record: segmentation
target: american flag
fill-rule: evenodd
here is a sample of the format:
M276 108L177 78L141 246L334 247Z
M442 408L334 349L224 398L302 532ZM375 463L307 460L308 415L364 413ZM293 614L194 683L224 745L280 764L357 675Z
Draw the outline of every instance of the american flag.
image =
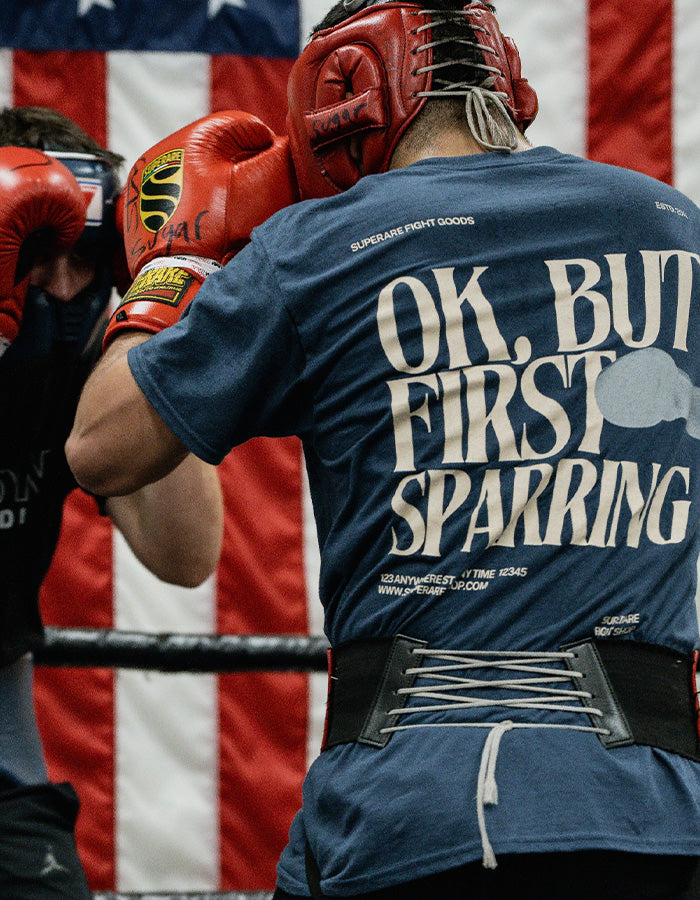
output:
M97 669L39 671L37 704L52 778L73 780L83 801L77 837L93 890L150 891L270 890L275 884L275 863L300 800L303 773L319 747L325 677L299 674L173 675ZM256 114L280 134L284 128L287 74L309 31L331 4L316 0L168 0L40 0L30 3L5 3L0 21L0 101L5 105L50 105L69 115L98 140L126 157L125 172L141 151L181 126L211 111L236 107ZM111 525L96 514L92 501L76 491L67 505L60 545L41 598L48 624L162 632L321 633L317 587L318 553L297 440L255 440L234 451L219 468L227 499L224 554L216 576L196 590L172 589L158 582L137 563ZM499 0L497 10L503 31L517 39L526 75L540 96L540 115L528 133L534 143L643 171L673 184L700 203L700 114L696 97L700 76L700 3L696 0Z

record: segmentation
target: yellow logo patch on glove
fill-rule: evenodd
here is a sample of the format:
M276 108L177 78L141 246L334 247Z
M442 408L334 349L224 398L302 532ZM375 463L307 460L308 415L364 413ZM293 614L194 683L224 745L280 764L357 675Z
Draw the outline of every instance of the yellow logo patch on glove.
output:
M155 233L166 224L176 211L182 194L183 180L184 150L175 149L162 154L147 165L143 171L139 199L139 212L142 225L150 232Z
M120 306L137 301L154 301L168 304L177 307L192 283L195 279L193 275L183 269L174 267L151 268L138 276L122 299Z

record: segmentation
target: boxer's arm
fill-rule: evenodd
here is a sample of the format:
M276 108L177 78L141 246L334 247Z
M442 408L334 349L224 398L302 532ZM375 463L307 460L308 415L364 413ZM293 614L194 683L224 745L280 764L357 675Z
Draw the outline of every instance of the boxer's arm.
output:
M137 558L154 574L163 581L187 587L194 587L202 583L215 570L220 555L223 531L223 503L220 482L216 468L189 454L169 475L126 496L106 498L106 512L123 535Z
M114 339L92 373L83 390L72 430L65 447L68 462L79 484L92 493L106 497L126 495L163 478L174 470L188 455L187 448L162 420L140 389L132 375L127 359L128 348L148 339L149 335L142 332L126 332Z
M126 358L129 348L177 321L208 272L200 272L191 263L220 265L227 262L249 239L251 230L277 210L298 198L287 143L252 116L234 111L207 116L165 139L141 157L130 174L124 199L124 240L130 274L136 279L112 318L104 342L105 354L85 386L65 452L78 483L95 494L117 498L139 491L132 499L141 502L153 497L153 490L163 490L163 501L168 502L167 486L185 475L183 495L190 477L208 479L204 462L192 459L187 463L188 451L153 409L133 377ZM144 182L157 172L168 178L168 164L177 158L182 164L182 190L176 212L150 236L139 199L144 193ZM134 522L134 504L126 501L116 504L130 517L124 528L134 541L153 539L143 524L148 514L142 510ZM176 522L172 527L196 530L203 508L192 508L193 522ZM167 564L167 541L163 541L164 557ZM138 553L151 553L154 547L146 547ZM206 488L216 490L210 481ZM218 523L218 514L210 518Z
M122 534L137 559L162 581L185 587L196 587L213 573L219 561L223 537L223 497L217 469L187 451L160 421L134 382L127 364L124 374L126 381L118 390L120 399L127 398L132 388L136 402L132 407L140 425L146 425L151 414L157 427L149 444L153 447L162 433L167 439L167 448L174 448L174 468L169 474L125 495L109 496L105 489L95 493L105 497L104 510ZM121 373L121 361L125 362L128 347L147 338L147 334L132 332L116 340L107 352L110 373ZM130 450L136 460L143 457L143 446ZM101 413L109 415L105 400L100 399ZM109 432L115 437L122 437L121 427ZM127 403L124 410L120 409L115 414L126 416ZM67 444L66 454L71 462L71 449ZM175 459L184 452L184 458L178 464ZM90 414L90 405L84 408Z

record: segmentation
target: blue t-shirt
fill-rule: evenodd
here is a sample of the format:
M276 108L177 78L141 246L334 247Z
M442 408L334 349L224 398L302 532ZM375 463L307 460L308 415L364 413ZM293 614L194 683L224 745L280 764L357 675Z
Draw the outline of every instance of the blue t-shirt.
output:
M700 212L685 196L652 178L541 148L518 153L430 159L371 177L336 198L304 202L279 212L253 233L251 242L224 270L209 277L181 321L129 352L134 378L165 422L194 453L213 464L250 436L296 434L302 437L321 550L320 594L330 643L404 633L437 647L498 651L557 651L565 643L592 637L645 641L689 652L699 643L695 603L699 494L700 376ZM323 752L306 777L303 804L278 867L279 885L291 894L305 895L304 842L309 839L330 896L376 889L479 859L484 849L474 799L487 728L428 727L395 733L384 750L350 743ZM495 853L611 848L650 853L700 854L700 765L641 745L607 750L593 733L537 727L504 734L497 760L498 804L483 811ZM503 714L493 706L468 713L481 725L503 719L576 725L581 715L538 710ZM424 721L464 720L464 714L425 713Z

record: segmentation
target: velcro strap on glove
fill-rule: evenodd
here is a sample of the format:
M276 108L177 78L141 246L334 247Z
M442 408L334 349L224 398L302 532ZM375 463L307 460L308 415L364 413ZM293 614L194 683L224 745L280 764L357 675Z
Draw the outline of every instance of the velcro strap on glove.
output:
M169 257L160 257L146 264L136 277L110 319L103 341L103 352L118 334L126 330L137 330L153 333L163 330L178 321L208 275L222 268L218 262L202 257L182 255L176 255Z

